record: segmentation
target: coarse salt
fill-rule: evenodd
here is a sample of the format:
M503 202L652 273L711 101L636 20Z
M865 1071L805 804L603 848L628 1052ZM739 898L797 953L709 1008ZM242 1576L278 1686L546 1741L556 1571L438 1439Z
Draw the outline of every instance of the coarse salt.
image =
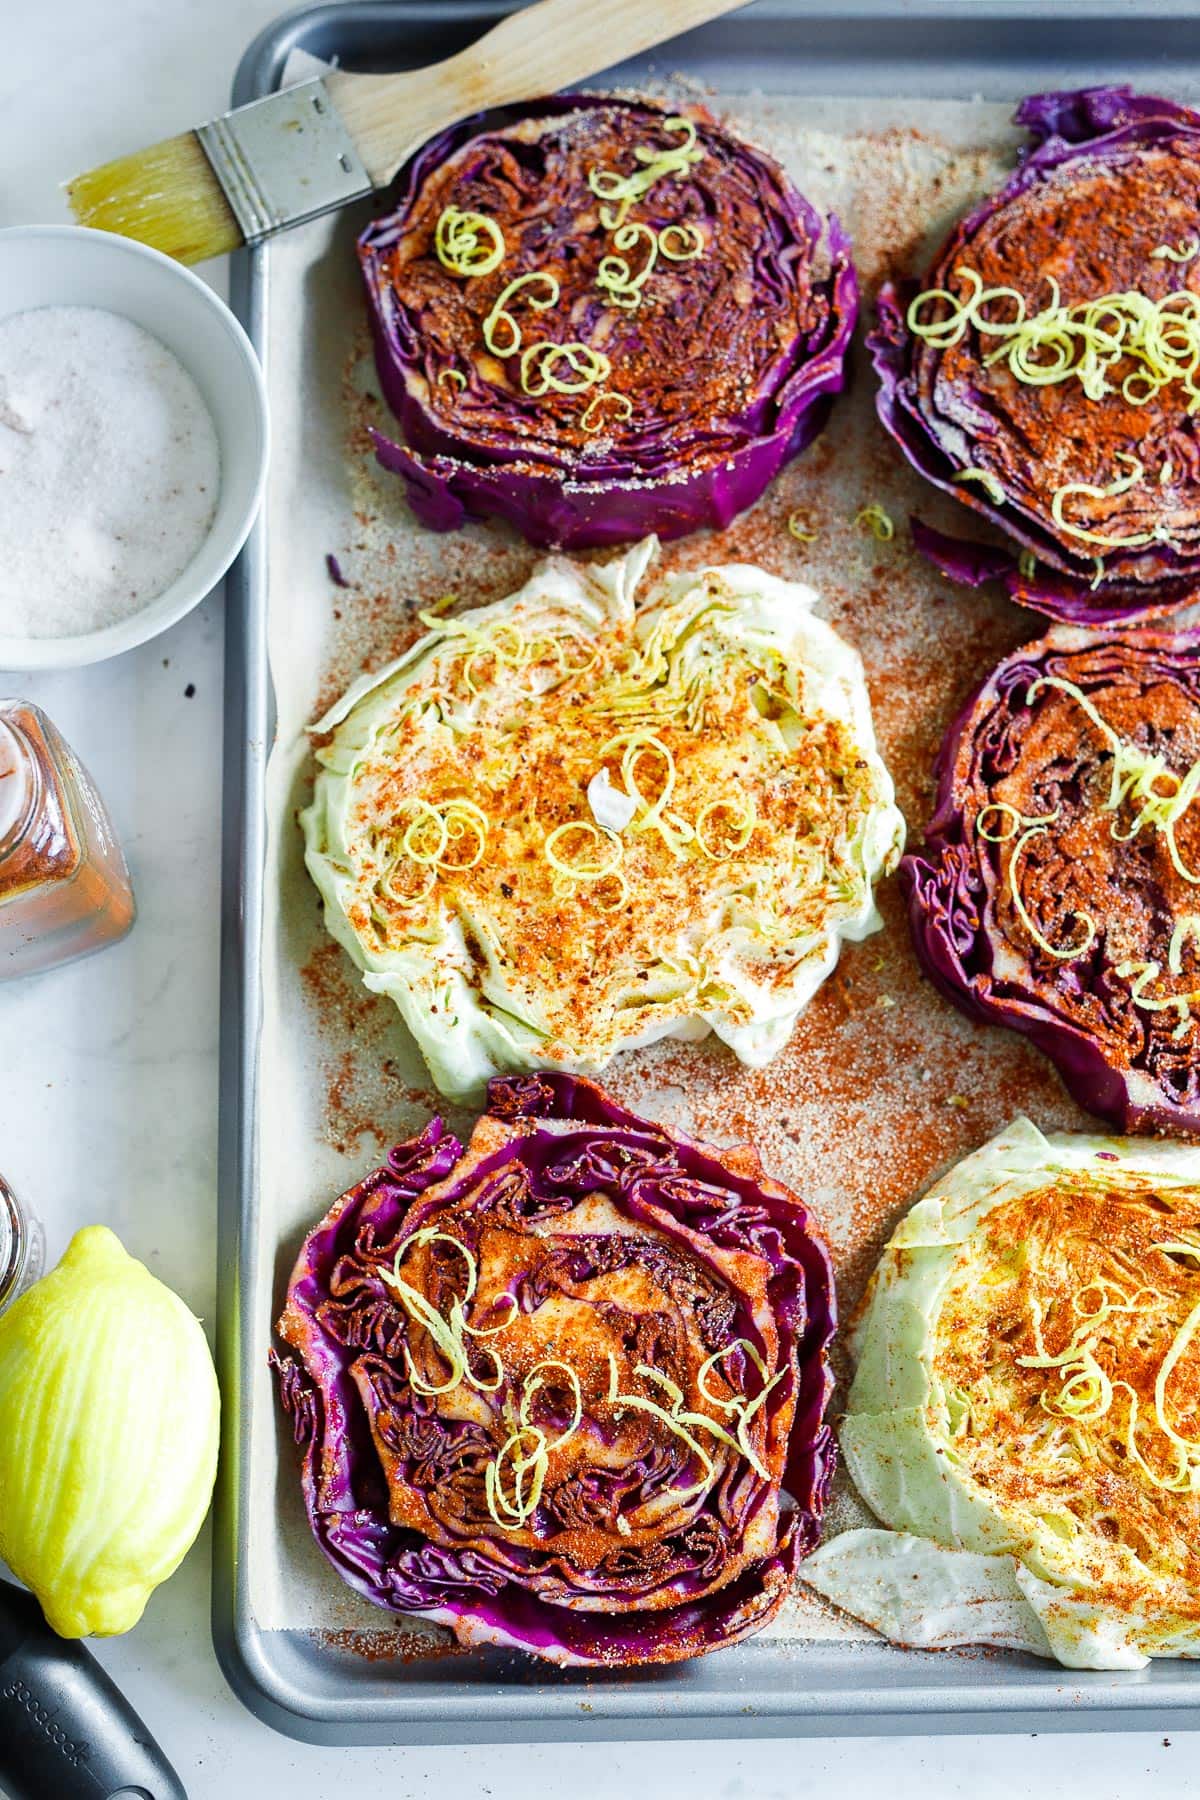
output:
M51 638L89 632L128 618L165 591L188 564L210 530L220 489L219 447L212 419L192 377L157 338L120 315L87 306L31 309L0 320L0 636Z

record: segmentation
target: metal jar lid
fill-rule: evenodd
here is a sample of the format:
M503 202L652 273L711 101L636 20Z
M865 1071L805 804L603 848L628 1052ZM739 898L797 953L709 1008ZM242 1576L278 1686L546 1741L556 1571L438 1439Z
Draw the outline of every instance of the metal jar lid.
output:
M0 1175L0 1313L41 1275L44 1259L44 1240L40 1223L22 1207L9 1184Z

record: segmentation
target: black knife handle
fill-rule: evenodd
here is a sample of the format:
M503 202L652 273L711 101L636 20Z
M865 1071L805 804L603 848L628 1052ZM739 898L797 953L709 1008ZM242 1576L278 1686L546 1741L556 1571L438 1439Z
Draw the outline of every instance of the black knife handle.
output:
M78 1642L61 1639L49 1627L34 1596L0 1580L0 1789L12 1800L107 1800L117 1795L134 1800L187 1800L185 1789L154 1739L96 1659Z

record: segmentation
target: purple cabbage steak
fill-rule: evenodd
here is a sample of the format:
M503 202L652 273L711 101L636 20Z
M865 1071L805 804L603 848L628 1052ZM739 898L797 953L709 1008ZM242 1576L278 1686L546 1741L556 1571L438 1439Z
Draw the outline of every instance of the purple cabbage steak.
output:
M1181 380L1146 379L1144 362L1124 353L1092 398L1077 377L1045 383L1017 378L1005 353L1005 338L969 317L961 334L928 340L909 329L908 312L917 295L937 288L967 301L977 283L994 296L981 308L986 325L1014 322L1017 293L1030 317L1053 305L1055 285L1064 307L1128 292L1157 302L1179 290L1183 311L1199 310L1200 114L1173 101L1106 87L1031 96L1014 115L1031 133L1031 144L1013 175L954 228L924 280L888 282L879 295L877 325L868 340L879 379L877 406L882 422L918 473L1004 534L1004 543L961 540L914 521L915 543L945 574L970 584L999 579L1015 601L1066 623L1107 624L1160 615L1194 601L1200 578L1200 454L1190 388ZM918 316L922 327L954 324L947 300L929 299ZM1062 351L1049 337L1032 357L1043 369ZM1078 339L1067 360L1078 365Z
M359 248L383 392L400 432L371 431L379 462L402 476L415 516L434 531L456 530L469 515L503 517L533 544L575 549L726 526L817 435L845 378L845 358L857 311L857 284L848 241L835 217L824 221L767 155L724 130L699 106L675 115L647 100L574 93L466 121L427 143L399 176L392 210L362 233ZM473 217L482 255L500 232L504 255L484 273L456 272L437 255L437 229L450 207ZM625 205L594 193L591 178L606 192L673 151L685 158ZM609 374L598 380L594 352L607 359Z
M435 1119L335 1204L301 1247L278 1332L293 1354L277 1360L281 1394L302 1452L304 1498L317 1542L344 1580L380 1607L449 1625L463 1644L516 1648L564 1665L615 1665L671 1662L730 1644L762 1626L786 1598L795 1562L814 1546L836 1449L823 1415L831 1383L825 1354L835 1323L830 1263L797 1198L765 1175L753 1150L713 1150L632 1115L583 1078L553 1074L493 1079L487 1108L466 1149Z
M1200 987L1200 747L1200 631L1125 633L1060 626L1001 662L951 725L936 765L937 805L922 847L904 856L899 872L919 961L938 989L971 1017L1025 1033L1052 1059L1076 1102L1122 1131L1200 1131Z

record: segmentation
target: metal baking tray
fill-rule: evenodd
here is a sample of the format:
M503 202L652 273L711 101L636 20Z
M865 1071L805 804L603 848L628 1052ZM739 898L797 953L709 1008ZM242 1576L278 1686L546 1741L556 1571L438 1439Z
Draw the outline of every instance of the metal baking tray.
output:
M218 1349L225 1405L222 1461L216 1509L213 1627L216 1651L234 1691L265 1722L298 1738L331 1743L430 1742L1152 1727L1191 1725L1200 1695L1200 1667L1163 1661L1139 1673L1076 1673L1014 1654L912 1653L879 1644L751 1642L681 1667L610 1673L552 1671L521 1657L485 1652L461 1659L371 1660L314 1632L264 1630L253 1614L243 1553L249 1504L243 1458L250 1377L242 1345L252 1340L251 1273L276 1247L263 1241L255 1163L265 831L264 775L275 722L266 651L267 537L272 522L261 521L230 578L227 605ZM850 0L836 7L809 0L759 0L750 9L677 40L656 61L728 90L1012 100L1029 91L1113 80L1200 94L1200 22L1191 0ZM514 5L509 0L351 0L291 13L255 39L238 69L232 99L241 105L275 88L289 52L300 49L358 70L424 66L464 46ZM234 258L232 301L260 352L265 342L271 253L262 249ZM617 78L634 82L648 70L645 62L621 66Z

